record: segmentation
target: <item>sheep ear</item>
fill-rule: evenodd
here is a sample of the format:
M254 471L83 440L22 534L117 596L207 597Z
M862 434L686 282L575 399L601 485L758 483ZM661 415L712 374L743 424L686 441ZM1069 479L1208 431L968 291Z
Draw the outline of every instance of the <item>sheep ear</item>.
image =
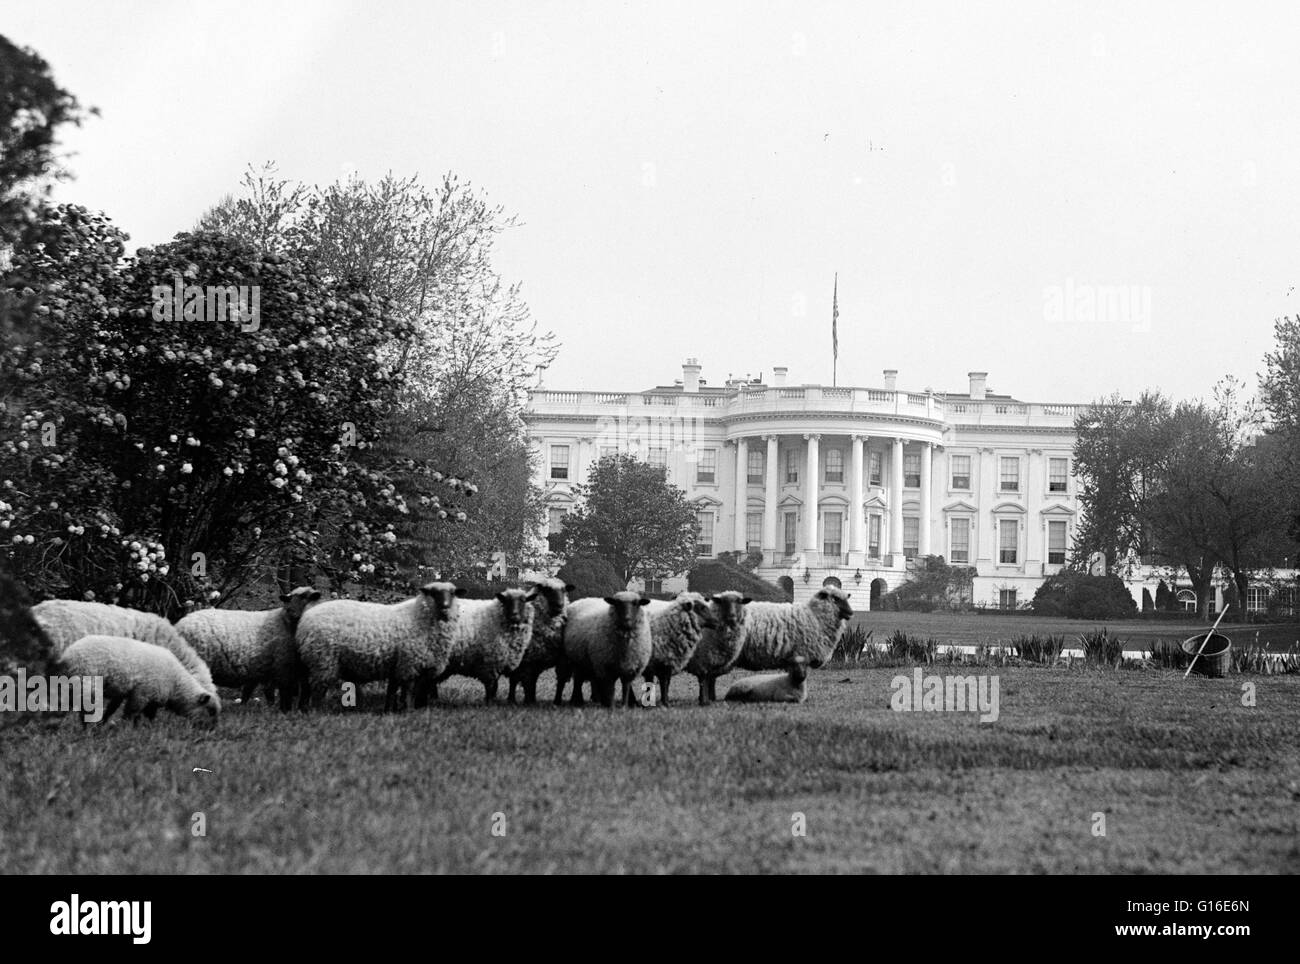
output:
M468 590L462 587L457 587L454 591L454 596L461 598L465 598L468 594Z
M751 603L753 601L752 597L742 597L741 601L742 605Z
M525 601L529 601L533 600L537 598L539 594L538 590L534 586L524 597Z
M617 604L618 600L611 596L606 596L608 597L604 597L604 601L608 604L612 606Z
M308 595L308 601L315 601L319 600L321 596L321 592L318 590L312 590Z
M288 603L291 598L291 594L285 593L280 595L280 601L283 603Z
M576 586L572 584L564 584L564 591L567 593L571 593L576 590Z
M495 594L495 598L499 601L503 603L507 602L508 598L507 594L503 591Z
M196 702L197 705L202 706L210 702L211 698L210 694L204 692L199 697Z
M648 605L651 601L648 597L642 596L637 602L637 606L644 606Z

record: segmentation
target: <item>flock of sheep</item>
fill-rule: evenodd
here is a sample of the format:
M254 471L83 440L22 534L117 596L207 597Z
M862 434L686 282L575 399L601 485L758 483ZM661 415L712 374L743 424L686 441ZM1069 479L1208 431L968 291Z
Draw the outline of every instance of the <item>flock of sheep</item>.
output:
M698 679L700 704L716 700L716 680L735 668L779 671L738 680L726 693L727 700L802 702L806 695L806 670L828 661L853 613L845 593L827 586L802 604L755 602L732 590L708 596L686 591L670 601L656 601L631 591L569 601L573 587L545 577L522 589L508 588L485 600L470 600L452 582L428 582L414 597L395 604L320 599L320 592L305 586L281 596L281 607L264 611L206 609L187 615L174 625L157 615L99 603L52 599L31 607L31 615L49 639L51 666L71 676L98 676L104 679L105 721L124 703L126 716L152 718L160 708L215 722L221 708L217 685L239 688L246 702L259 686L285 710L318 706L343 684L387 683L386 709L421 708L437 697L437 685L454 674L478 679L491 704L502 676L509 678L511 703L522 686L524 703L535 703L539 675L554 668L557 705L572 682L571 703L581 706L586 682L596 703L615 706L615 684L622 684L621 702L639 702L633 682L658 683L660 702L667 703L672 675L687 671Z

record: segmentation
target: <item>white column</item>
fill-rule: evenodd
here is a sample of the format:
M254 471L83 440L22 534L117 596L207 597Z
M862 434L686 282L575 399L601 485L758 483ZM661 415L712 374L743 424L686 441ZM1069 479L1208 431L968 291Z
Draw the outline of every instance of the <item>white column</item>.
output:
M866 545L866 537L864 511L864 453L865 437L855 434L851 439L852 454L851 459L850 492L850 518L849 553L864 553Z
M901 561L903 550L903 516L902 511L904 478L903 473L903 458L904 444L901 437L894 437L892 447L890 469L891 482L889 497L890 520L889 524L890 538L890 551L895 557L896 565Z
M746 527L748 498L747 479L748 471L747 458L748 452L747 439L741 438L736 440L735 512L734 533L734 549L743 553L746 548Z
M933 445L925 441L922 445L921 458L919 540L918 554L923 555L933 554L931 543L931 493Z
M765 493L763 530L764 538L763 548L767 563L774 565L780 556L777 506L779 495L778 466L778 449L779 441L776 435L765 436L767 444L767 454L765 466Z
M990 510L996 502L996 469L994 449L981 447L978 451L979 457L979 487L976 502L979 511L975 523L976 536L979 552L978 560L991 562L996 559L997 545L996 525Z
M805 470L804 499L805 522L803 551L814 553L818 551L817 540L818 513L819 461L819 434L804 434L807 445L807 453Z

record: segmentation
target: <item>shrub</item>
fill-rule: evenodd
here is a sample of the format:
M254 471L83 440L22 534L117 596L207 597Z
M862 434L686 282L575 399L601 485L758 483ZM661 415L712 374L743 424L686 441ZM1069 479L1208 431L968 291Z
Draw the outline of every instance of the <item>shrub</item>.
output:
M1059 658L1064 647L1065 637L1060 635L1045 635L1041 636L1037 634L1025 635L1021 634L1012 641L1012 647L1019 658L1032 662L1049 664L1055 662Z
M968 567L947 565L942 556L922 556L917 559L908 580L888 595L893 597L899 610L929 612L938 609L964 609L971 605L974 569Z
M1094 576L1082 573L1064 572L1046 579L1035 594L1032 605L1035 615L1062 616L1079 619L1105 619L1128 618L1136 615L1137 607L1125 584L1116 575Z
M570 595L571 599L590 597L604 597L626 589L626 585L609 561L601 557L593 556L575 556L567 561L565 565L557 572L557 578L576 587Z
M831 662L848 663L857 663L862 658L864 651L870 643L874 632L859 625L851 627L842 635L831 656Z
M910 636L902 630L894 630L886 640L886 644L890 654L898 658L914 663L933 663L937 652L938 641L933 638L922 639L918 636Z
M1182 649L1180 642L1163 639L1157 639L1151 644L1151 664L1157 668L1181 670L1185 669L1190 659Z
M688 590L708 594L730 590L738 591L756 601L784 602L788 601L786 594L777 586L726 560L720 559L700 560L688 573Z
M1122 662L1124 641L1110 632L1106 628L1082 634L1079 638L1084 654L1085 664L1115 668Z

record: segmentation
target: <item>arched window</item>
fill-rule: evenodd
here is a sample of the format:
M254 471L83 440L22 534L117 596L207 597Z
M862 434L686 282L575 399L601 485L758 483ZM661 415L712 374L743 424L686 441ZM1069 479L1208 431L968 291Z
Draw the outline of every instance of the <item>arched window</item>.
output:
M832 587L837 589L841 589L842 585L839 578L832 576L828 576L822 583L823 587Z

